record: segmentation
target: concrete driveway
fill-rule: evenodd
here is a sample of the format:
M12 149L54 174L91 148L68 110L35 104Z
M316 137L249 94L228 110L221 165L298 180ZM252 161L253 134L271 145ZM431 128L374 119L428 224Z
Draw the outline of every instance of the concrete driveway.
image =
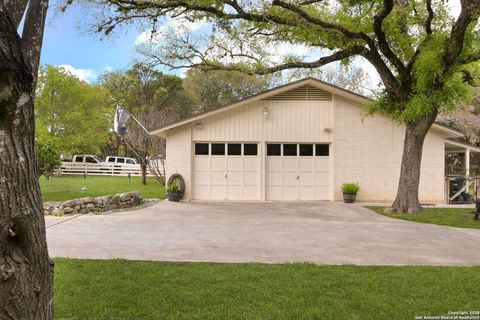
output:
M104 259L119 258L145 260L278 263L283 262L309 262L329 264L390 265L480 265L480 230L447 227L404 221L381 216L359 206L328 202L287 203L283 202L250 203L220 202L187 202L175 203L164 201L153 206L135 211L121 212L103 216L91 215L73 217L47 217L47 235L50 254L55 257L92 258Z

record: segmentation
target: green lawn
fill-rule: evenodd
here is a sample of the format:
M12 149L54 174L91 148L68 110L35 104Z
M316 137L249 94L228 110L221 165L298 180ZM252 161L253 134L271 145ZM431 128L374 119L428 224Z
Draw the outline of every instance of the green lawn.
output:
M385 207L366 207L380 214L393 218L411 221L426 223L449 226L480 229L480 220L473 220L473 214L470 213L476 210L475 209L447 208L425 208L419 213L414 215L410 214L386 213L384 211Z
M86 179L81 176L61 176L59 177L53 177L50 181L41 176L40 183L42 193L43 201L61 201L85 197L89 196L93 197L121 193L129 191L140 191L144 198L164 198L164 188L155 178L148 178L148 182L146 186L142 185L140 177L132 177L132 182L126 177L90 176ZM87 187L87 191L82 192L82 187Z
M365 267L348 265L342 266L321 266L309 264L264 265L260 264L169 263L114 260L104 261L55 259L55 298L54 302L56 319L336 319L390 319L414 319L414 315L446 315L448 311L479 310L478 291L480 284L480 267Z

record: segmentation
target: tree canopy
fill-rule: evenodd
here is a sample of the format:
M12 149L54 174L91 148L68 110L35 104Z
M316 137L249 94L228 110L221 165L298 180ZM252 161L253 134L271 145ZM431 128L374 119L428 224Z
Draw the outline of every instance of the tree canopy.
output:
M46 143L55 148L61 153L68 155L79 153L99 154L106 141L113 126L113 118L114 108L107 91L102 89L99 85L89 84L80 80L62 68L48 65L41 67L38 80L35 111L37 140L41 142Z

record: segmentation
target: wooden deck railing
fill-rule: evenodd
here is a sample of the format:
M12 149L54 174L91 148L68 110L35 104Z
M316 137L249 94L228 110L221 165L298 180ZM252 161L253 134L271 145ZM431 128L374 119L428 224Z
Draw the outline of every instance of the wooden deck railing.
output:
M445 179L445 195L446 203L450 204L455 203L473 203L478 196L478 191L480 184L480 177L476 176L475 177L457 176L447 176ZM458 190L451 190L452 181L456 181L462 185ZM468 200L464 197L468 193Z

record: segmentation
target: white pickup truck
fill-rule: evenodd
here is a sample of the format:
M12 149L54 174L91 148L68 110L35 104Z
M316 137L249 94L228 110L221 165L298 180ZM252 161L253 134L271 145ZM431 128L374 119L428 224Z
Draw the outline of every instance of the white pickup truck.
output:
M71 158L73 159L62 159L62 162L81 163L102 163L105 161L99 157L95 155L75 155Z
M137 175L141 175L141 170L140 166L136 160L132 158L109 156L106 161L95 155L75 155L70 159L62 159L61 165L58 171L58 175L120 175L124 176Z

